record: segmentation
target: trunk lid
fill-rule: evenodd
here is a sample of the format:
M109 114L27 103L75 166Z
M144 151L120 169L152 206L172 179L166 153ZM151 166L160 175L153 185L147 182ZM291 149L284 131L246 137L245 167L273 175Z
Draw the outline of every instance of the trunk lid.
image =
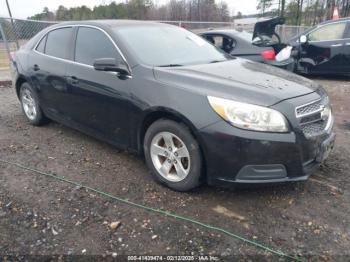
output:
M283 25L285 22L285 18L281 17L276 17L270 19L257 22L254 27L253 37L253 41L256 37L262 36L266 36L272 38L276 33L275 34L275 29L277 25Z

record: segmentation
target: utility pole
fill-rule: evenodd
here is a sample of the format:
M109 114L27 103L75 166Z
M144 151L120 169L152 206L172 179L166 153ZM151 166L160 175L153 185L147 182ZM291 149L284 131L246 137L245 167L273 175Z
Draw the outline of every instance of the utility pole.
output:
M264 16L265 12L265 0L263 0L262 7L262 16Z
M190 1L189 4L189 19L187 20L192 21L192 1Z
M298 18L297 25L299 26L301 25L303 8L303 0L300 0L299 6L298 9L299 7Z
M8 0L6 0L6 3L9 15L12 21L12 15L11 10L9 5Z
M200 0L198 0L197 3L198 18L198 21L201 21L200 7Z
M300 0L297 0L296 4L297 4L296 12L295 21L294 23L296 24L294 25L298 25L299 21L300 11Z
M278 14L280 17L281 13L281 0L279 0L278 3Z
M284 16L285 6L285 0L281 0L281 11L280 14L282 18Z

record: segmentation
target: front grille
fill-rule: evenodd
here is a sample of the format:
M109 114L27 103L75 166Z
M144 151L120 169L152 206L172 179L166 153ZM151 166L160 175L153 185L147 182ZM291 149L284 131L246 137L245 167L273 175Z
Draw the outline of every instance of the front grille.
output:
M328 122L331 121L330 115L324 113L329 111L326 110L330 110L328 97L325 98L318 100L312 102L304 105L298 106L295 111L296 111L296 117L298 118L300 127L304 135L308 138L312 137L317 136L323 133L327 127Z
M319 121L302 125L301 128L305 136L309 138L310 137L317 136L323 133L327 125L327 121L321 120Z
M321 113L319 112L317 113L315 113L311 115L308 115L304 117L300 118L300 124L305 124L313 122L315 122L321 119Z
M322 100L318 100L311 103L297 107L296 110L296 115L297 117L301 117L307 115L313 114L313 113L321 111L322 107L323 107Z

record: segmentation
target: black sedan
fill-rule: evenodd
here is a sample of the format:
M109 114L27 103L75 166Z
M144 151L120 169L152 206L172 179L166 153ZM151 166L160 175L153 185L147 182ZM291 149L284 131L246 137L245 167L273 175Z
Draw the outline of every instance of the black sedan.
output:
M247 59L257 62L264 63L292 71L294 70L294 60L292 56L290 56L286 59L282 61L277 61L276 56L286 45L282 43L279 36L275 31L276 26L283 24L285 20L279 17L267 20L256 23L253 34L245 31L238 31L233 29L219 30L212 30L199 34L214 45L230 55Z
M115 21L83 21L58 24L50 27L39 33L14 55L13 72L13 84L25 116L32 125L41 125L51 119L108 142L120 148L143 154L148 166L157 180L176 190L184 191L192 189L204 181L213 184L281 182L306 180L319 164L326 159L334 144L333 121L329 99L324 89L316 83L288 72L250 61L228 56L200 37L180 27L150 22L113 20Z
M293 38L288 43L293 46L295 50L298 50L296 69L297 72L305 74L329 74L350 75L350 18L324 22L316 26Z

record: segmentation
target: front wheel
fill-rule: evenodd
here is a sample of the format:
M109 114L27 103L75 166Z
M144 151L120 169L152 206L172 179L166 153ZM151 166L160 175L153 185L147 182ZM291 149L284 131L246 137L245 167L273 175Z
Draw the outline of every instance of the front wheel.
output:
M202 160L199 145L186 126L180 123L174 121L161 119L157 121L150 126L147 131L144 140L144 151L146 162L156 179L162 183L175 190L182 191L187 191L196 187L200 184L200 180L202 168Z

